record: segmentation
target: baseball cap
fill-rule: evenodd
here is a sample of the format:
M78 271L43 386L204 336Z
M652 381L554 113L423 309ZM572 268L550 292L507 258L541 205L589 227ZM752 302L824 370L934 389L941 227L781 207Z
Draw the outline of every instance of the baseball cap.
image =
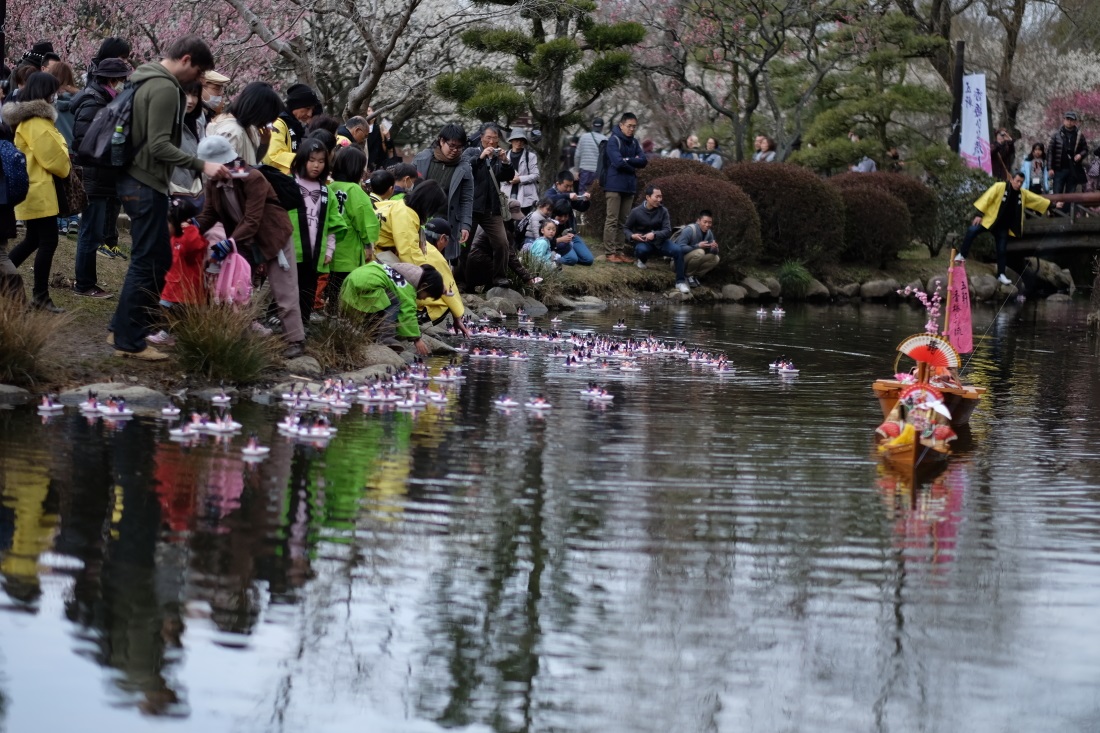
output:
M439 216L428 221L424 226L425 232L430 240L434 242L438 240L441 236L446 235L449 239L453 238L451 228L447 220Z
M596 130L601 130L604 126L604 120L599 117L595 117L592 122L592 128Z
M517 221L523 220L524 216L520 202L514 199L509 199L508 206L512 220Z
M1078 118L1076 111L1071 110L1064 113L1064 118L1076 121Z
M217 84L228 84L232 79L214 70L210 70L205 72L203 79L206 82Z

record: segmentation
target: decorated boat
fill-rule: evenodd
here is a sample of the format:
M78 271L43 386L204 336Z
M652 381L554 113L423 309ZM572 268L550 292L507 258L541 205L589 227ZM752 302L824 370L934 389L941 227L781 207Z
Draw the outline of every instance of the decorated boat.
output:
M928 310L928 321L925 325L926 332L906 338L898 347L898 355L894 363L894 377L876 380L871 387L879 401L884 418L890 418L904 390L922 381L937 390L942 396L942 401L950 415L947 423L955 430L967 425L982 396L986 392L985 388L964 384L960 378L961 360L959 352L968 353L973 350L968 283L964 265L953 261L955 252L951 252L953 265L948 269L948 294L943 329L937 334L940 300L938 287L931 298L920 292L915 293ZM901 360L906 357L917 363L916 368L906 372L899 371ZM902 294L915 294L907 288Z
M945 404L943 392L925 381L928 369L926 363L921 363L918 368L919 381L901 388L893 408L876 430L879 454L896 469L906 471L944 460L951 454L950 443L956 439L957 435L950 425L951 413ZM944 342L947 349L952 347Z

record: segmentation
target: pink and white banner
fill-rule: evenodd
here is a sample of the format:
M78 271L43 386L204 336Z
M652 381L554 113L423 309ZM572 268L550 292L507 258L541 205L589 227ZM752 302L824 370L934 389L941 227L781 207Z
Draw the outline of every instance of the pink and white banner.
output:
M950 268L949 275L951 283L945 333L943 334L959 353L969 353L973 351L971 304L968 283L968 279L964 265L954 265Z
M987 173L992 173L988 110L986 95L985 74L973 74L963 76L963 97L961 123L960 155L969 167L982 169Z

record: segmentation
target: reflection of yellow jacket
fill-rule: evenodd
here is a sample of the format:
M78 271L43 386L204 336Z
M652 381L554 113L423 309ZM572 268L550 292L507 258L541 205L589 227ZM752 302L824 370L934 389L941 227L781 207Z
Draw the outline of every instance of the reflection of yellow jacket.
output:
M0 463L1 485L6 486L0 500L4 507L15 510L15 523L11 549L4 553L0 568L2 574L38 585L38 557L50 548L58 517L53 514L46 514L43 504L48 494L49 478L44 461L30 461L14 458Z
M996 221L1007 184L1004 181L993 185L984 193L974 205L983 215L981 225L987 229L991 229ZM1044 215L1052 203L1049 200L1026 189L1021 187L1021 220L1018 228L1018 232L1023 232L1024 209L1030 209Z
M444 281L445 294L439 299L418 299L418 305L426 309L432 321L437 321L449 310L455 319L461 318L464 313L464 306L448 262L433 245L424 246L420 229L421 225L418 215L401 200L391 199L377 203L377 212L381 227L378 239L374 246L380 249L392 250L402 262L418 265L429 264L439 271Z
M275 167L285 174L290 175L295 153L292 146L291 133L286 121L280 118L274 122L274 129L271 134L268 150L263 162Z
M65 139L55 125L56 113L54 107L42 99L34 101L9 103L3 107L3 118L15 131L14 145L26 156L26 165L30 185L26 199L15 207L15 217L21 221L57 216L59 209L53 176L63 178L69 175L70 169L69 151Z

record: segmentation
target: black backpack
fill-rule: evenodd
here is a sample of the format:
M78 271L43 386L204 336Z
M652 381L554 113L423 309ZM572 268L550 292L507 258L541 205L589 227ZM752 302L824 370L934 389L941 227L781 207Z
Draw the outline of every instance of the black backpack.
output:
M305 204L298 184L292 176L282 173L279 169L267 164L263 164L256 167L264 176L274 190L280 206L289 212L304 208Z
M600 142L598 146L598 154L597 167L595 172L598 180L601 186L606 186L606 180L608 167L607 160L607 145L610 139L609 138ZM621 149L621 143L617 143L617 147Z
M129 167L138 151L133 147L132 134L132 123L134 99L137 91L144 82L128 84L116 97L97 113L84 136L78 150L81 161L87 164L104 168L124 169ZM125 138L125 152L122 166L113 165L112 148L112 139L117 127L122 127L122 132Z

